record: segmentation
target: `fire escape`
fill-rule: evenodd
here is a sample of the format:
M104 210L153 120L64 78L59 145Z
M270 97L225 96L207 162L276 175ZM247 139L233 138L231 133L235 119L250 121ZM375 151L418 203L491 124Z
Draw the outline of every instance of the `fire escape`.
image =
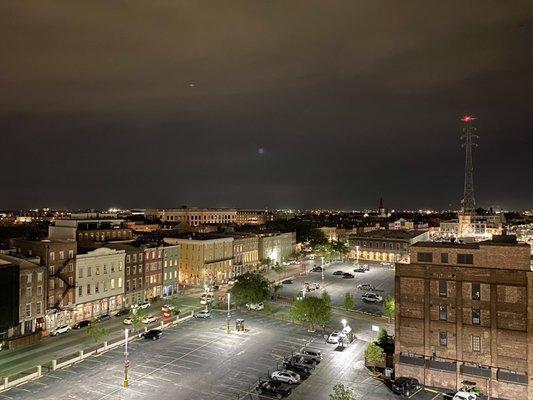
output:
M69 291L74 289L75 285L70 283L67 276L66 278L63 273L65 268L69 263L74 261L76 259L73 257L66 259L64 263L60 266L58 270L53 272L55 273L50 276L59 279L64 283L64 290L59 299L54 303L54 308L60 310L61 308L61 304L65 297Z

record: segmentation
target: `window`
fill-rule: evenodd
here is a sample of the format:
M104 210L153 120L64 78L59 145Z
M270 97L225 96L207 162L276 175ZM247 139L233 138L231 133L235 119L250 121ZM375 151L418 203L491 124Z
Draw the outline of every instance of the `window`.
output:
M480 309L472 309L472 324L477 325L481 324L480 323Z
M73 272L74 268L72 263L69 263L68 266L68 272Z
M52 277L52 279L49 279L49 284L48 286L50 290L54 290L55 286L55 281Z
M86 292L88 296L89 295L91 294L91 285L89 284L87 284L87 287L86 290L87 288Z
M37 275L37 280L38 282L42 282L43 278L43 274L42 272L38 272Z
M439 332L439 345L443 347L447 347L447 332Z
M51 261L55 261L55 254L54 252L50 252L49 255L49 260Z
M95 273L96 275L100 275L100 268L101 267L97 266L95 268Z
M74 256L74 252L73 250L69 250L68 252L68 256L69 258L73 258Z
M457 257L457 263L460 264L473 264L473 254L458 254Z
M78 274L78 278L83 278L83 268L81 267L79 267Z
M37 286L37 294L38 296L42 296L43 292L43 288L41 284L40 286Z
M143 270L142 272L142 265L139 265L139 272L138 270L139 274L142 274Z
M130 263L131 257L129 254L127 255L126 256L126 262L129 263Z
M82 291L83 293L82 286L79 286L78 289L78 296L81 297L82 297Z
M32 280L32 275L31 273L27 275L27 284L31 284Z
M92 276L92 267L88 266L90 267L87 267L87 275L88 277Z
M125 290L128 291L130 290L130 281L129 279L125 281Z
M164 275L164 280L166 281L168 279L167 276L167 272L165 272Z
M122 261L119 261L119 271L122 271L123 269L123 265Z
M135 265L133 266L132 267L132 271L131 271L134 276L136 273L136 269L137 269Z
M422 252L418 252L417 255L417 261L420 262L433 262L432 253Z
M143 253L140 253L139 256L139 262L142 262L143 260Z
M105 280L103 283L104 292L107 292L108 288L107 287L107 283Z
M447 319L447 306L445 305L440 305L439 308L439 320L446 321Z
M115 267L113 262L110 267L111 274L112 273L116 272L115 271Z
M118 288L122 288L122 279L120 276L118 279Z
M112 279L110 281L110 289L113 290L115 289L115 281L116 280Z
M68 277L69 286L70 285L74 284L73 283L73 278L72 277Z
M133 262L137 262L137 254L133 254L132 256Z
M106 274L107 274L107 267L105 264L103 267L103 273Z
M31 315L31 303L27 303L29 304L26 304L25 309L25 317L30 317Z
M447 297L447 284L446 280L442 279L440 279L439 282L439 296L442 297Z
M126 266L126 275L128 275L129 277L130 273L130 267L128 266Z
M475 352L480 352L481 350L481 337L479 336L472 336L472 351Z
M95 284L95 294L99 293L99 286L100 286L98 282Z
M446 263L450 262L448 260L448 253L441 253L441 263Z
M49 275L51 276L55 274L55 268L54 266L50 266L49 269Z
M64 251L59 251L59 259L62 260L64 259L64 255L65 255Z
M42 301L41 303L40 301L36 303L36 314L42 314Z
M472 300L480 300L480 284L478 283L472 283Z

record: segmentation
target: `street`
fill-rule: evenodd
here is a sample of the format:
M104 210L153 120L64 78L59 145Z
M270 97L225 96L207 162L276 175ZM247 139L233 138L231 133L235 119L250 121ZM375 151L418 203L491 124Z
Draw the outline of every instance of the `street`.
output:
M295 275L292 284L284 284L282 288L279 292L280 296L292 299L298 295L302 288L302 282L315 282L321 284L321 289L314 291L305 293L305 296L320 296L325 289L331 297L333 306L344 308L344 295L348 292L355 296L355 310L366 312L379 315L383 315L382 303L366 303L360 297L367 291L357 289L357 285L367 283L375 287L374 292L385 298L394 295L394 270L381 265L379 263L363 262L369 265L370 270L363 273L354 272L354 267L353 262L337 262L325 266L323 282L321 272L311 272L311 269L315 264L320 266L320 260L315 260L307 263L307 269L310 273L306 276L301 276ZM350 272L356 276L352 279L345 279L341 276L333 275L333 271L337 271Z
M43 378L12 389L0 395L0 399L23 399L50 400L60 398L91 400L112 399L251 399L259 398L253 390L258 379L273 371L284 357L306 345L322 350L324 358L309 379L294 388L291 399L326 399L335 383L340 382L350 387L365 399L390 399L397 398L380 382L371 378L363 364L363 353L367 343L357 340L343 352L335 351L335 345L326 344L321 334L310 334L302 327L268 317L261 313L247 313L235 315L244 318L248 332L225 333L226 319L224 313L218 313L210 320L190 320L164 331L162 338L156 341L135 340L129 344L130 380L128 389L122 388L123 374L124 347L120 347L84 361L65 369L47 373Z

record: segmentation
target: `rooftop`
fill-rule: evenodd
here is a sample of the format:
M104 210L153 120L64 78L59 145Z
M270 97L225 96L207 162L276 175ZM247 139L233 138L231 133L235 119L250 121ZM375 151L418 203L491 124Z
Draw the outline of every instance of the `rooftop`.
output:
M389 239L408 240L416 237L425 233L427 231L417 230L408 230L410 231L402 230L376 230L373 231L355 234L351 234L350 237L358 238L381 239Z

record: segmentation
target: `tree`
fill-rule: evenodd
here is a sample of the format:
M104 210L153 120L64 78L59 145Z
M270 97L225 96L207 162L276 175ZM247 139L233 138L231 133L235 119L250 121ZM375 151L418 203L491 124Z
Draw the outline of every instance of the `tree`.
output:
M282 284L278 284L280 283L276 284L273 284L272 287L274 299L277 299L279 290L282 288Z
M376 344L374 343L370 343L367 347L365 351L365 358L366 364L373 367L373 368L375 372L375 366L379 364L384 360L385 354L384 350Z
M346 310L352 310L355 306L355 301L354 297L351 293L347 292L345 293L344 302L344 306Z
M236 282L230 291L235 300L236 303L240 305L247 304L258 303L266 300L269 296L269 284L268 280L258 273L252 272L247 272L237 278Z
M360 398L354 394L352 390L346 387L343 384L339 383L335 385L334 385L332 394L331 392L328 399L333 400L357 400Z
M180 313L181 302L180 298L176 295L172 295L169 299L168 298L166 303L171 306L174 307L174 314L179 315Z
M331 306L331 297L327 291L325 290L324 290L321 296L322 299L327 306Z
M376 344L384 350L386 354L393 354L394 352L394 337L388 334L387 330L385 328L381 328L375 341L375 345Z
M96 353L98 350L98 345L102 343L109 334L109 330L101 325L98 321L92 320L89 324L87 328L87 334L90 336L96 347Z
M331 307L329 301L323 298L309 297L294 300L293 305L288 313L294 321L309 325L309 330L314 331L317 325L323 326L329 322L331 318Z
M132 311L130 318L133 329L134 332L138 330L142 325L142 320L144 316L144 311L140 309L135 309L137 310Z
M319 244L326 243L327 239L322 231L314 227L307 223L303 222L296 225L295 228L298 242L309 242L312 247L314 247Z
M389 296L384 300L383 307L383 314L389 318L389 323L391 319L395 317L395 299L393 296Z

